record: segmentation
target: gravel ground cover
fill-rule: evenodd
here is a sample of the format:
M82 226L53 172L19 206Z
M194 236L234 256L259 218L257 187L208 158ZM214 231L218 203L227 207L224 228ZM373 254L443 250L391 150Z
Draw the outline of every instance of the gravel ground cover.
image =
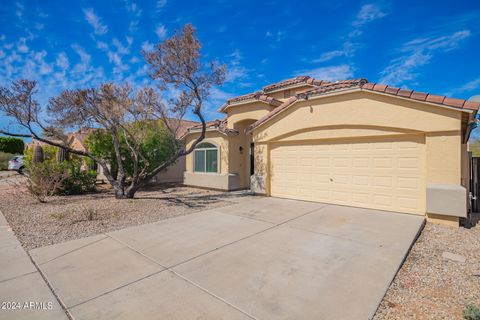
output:
M469 229L465 228L454 228L427 223L423 231L394 280L387 292L373 320L388 319L462 319L462 312L466 304L472 303L480 307L480 225Z
M138 192L135 199L116 200L111 190L105 189L93 194L70 196L54 196L46 203L39 203L17 187L13 187L11 183L2 183L0 187L0 209L22 244L27 250L52 244L141 224L149 223L198 211L233 204L232 197L221 192L181 186L170 185L163 188L152 188Z

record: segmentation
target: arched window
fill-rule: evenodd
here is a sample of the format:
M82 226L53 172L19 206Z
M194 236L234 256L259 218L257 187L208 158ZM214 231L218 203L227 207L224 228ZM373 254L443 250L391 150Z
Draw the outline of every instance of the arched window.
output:
M218 173L218 147L211 143L204 142L197 145L194 151L194 172L199 172Z

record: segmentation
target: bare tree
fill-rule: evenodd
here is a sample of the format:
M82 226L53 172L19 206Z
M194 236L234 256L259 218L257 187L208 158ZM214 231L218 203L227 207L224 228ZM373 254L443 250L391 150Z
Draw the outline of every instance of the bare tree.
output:
M195 34L195 29L188 23L180 33L175 33L172 37L157 45L152 52L142 52L148 64L151 78L158 81L158 90L150 87L142 88L135 93L128 84L119 85L111 83L107 83L95 88L63 91L60 95L50 100L46 109L49 115L47 120L42 119L42 110L34 97L36 85L34 81L22 80L13 82L11 88L0 87L0 109L5 115L13 118L27 133L13 132L5 130L0 130L5 135L21 137L32 137L39 141L64 149L74 154L90 158L102 168L106 177L114 189L116 198L133 198L136 191L147 183L156 175L170 166L179 158L192 152L196 146L205 136L206 124L202 111L205 99L209 96L212 85L221 85L225 78L225 65L217 65L212 62L207 66L202 65L200 59L201 44ZM87 151L75 150L61 142L61 132L68 129L85 127L98 128L111 135L115 152L115 158L118 165L118 175L114 177L109 168L107 159ZM153 121L161 120L170 133L175 145L175 151L172 156L161 164L152 167L140 148L141 132L132 130L130 124L140 121ZM182 118L189 110L197 116L202 125L201 135L187 148L179 142L178 136ZM133 166L133 174L127 179L124 156L121 152L120 139L126 141ZM176 98L162 99L159 95L169 90L179 93Z

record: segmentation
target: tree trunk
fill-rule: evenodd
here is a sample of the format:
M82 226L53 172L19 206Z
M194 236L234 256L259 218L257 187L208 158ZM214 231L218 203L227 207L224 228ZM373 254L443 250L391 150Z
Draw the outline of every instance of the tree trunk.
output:
M141 183L137 183L130 185L127 190L125 197L128 199L133 199L135 195L135 194L140 188L142 184Z
M115 197L117 199L125 199L126 197L125 189L125 185L121 183L117 183L119 184L114 185Z

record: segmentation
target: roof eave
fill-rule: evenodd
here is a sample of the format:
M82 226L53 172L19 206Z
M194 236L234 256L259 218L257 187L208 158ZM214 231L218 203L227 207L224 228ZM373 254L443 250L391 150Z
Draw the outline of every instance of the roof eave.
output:
M315 85L304 82L300 82L302 83L291 84L293 85L288 85L271 90L262 90L267 94L279 92L286 90L292 89L305 86L316 87Z
M234 107L243 105L255 102L259 102L264 103L274 108L277 107L266 101L257 99L249 99L247 100L243 100L232 104L228 103L223 106L217 111L221 112L226 113L226 110L232 107Z
M469 113L471 114L472 113L477 111L475 110L450 106L443 104L438 103L434 103L427 101L419 100L408 97L404 97L397 95L390 94L385 92L381 92L368 89L363 89L362 87L361 91L365 92L372 93L379 95L392 97L400 99L411 102L416 102L443 108L453 110Z
M364 89L360 87L353 87L351 88L342 89L331 91L333 92L322 93L315 95L306 95L294 101L289 105L282 110L275 114L270 118L269 118L255 126L254 124L253 128L247 130L247 133L251 133L280 114L294 105L299 102L333 96L340 95L345 93L362 92L374 93L379 95L392 97L400 99L411 102L413 101L416 102L443 108L457 111L464 112L471 114L477 113L477 110L462 108L454 107L446 105L429 102L390 94L383 92L374 91L369 89Z

